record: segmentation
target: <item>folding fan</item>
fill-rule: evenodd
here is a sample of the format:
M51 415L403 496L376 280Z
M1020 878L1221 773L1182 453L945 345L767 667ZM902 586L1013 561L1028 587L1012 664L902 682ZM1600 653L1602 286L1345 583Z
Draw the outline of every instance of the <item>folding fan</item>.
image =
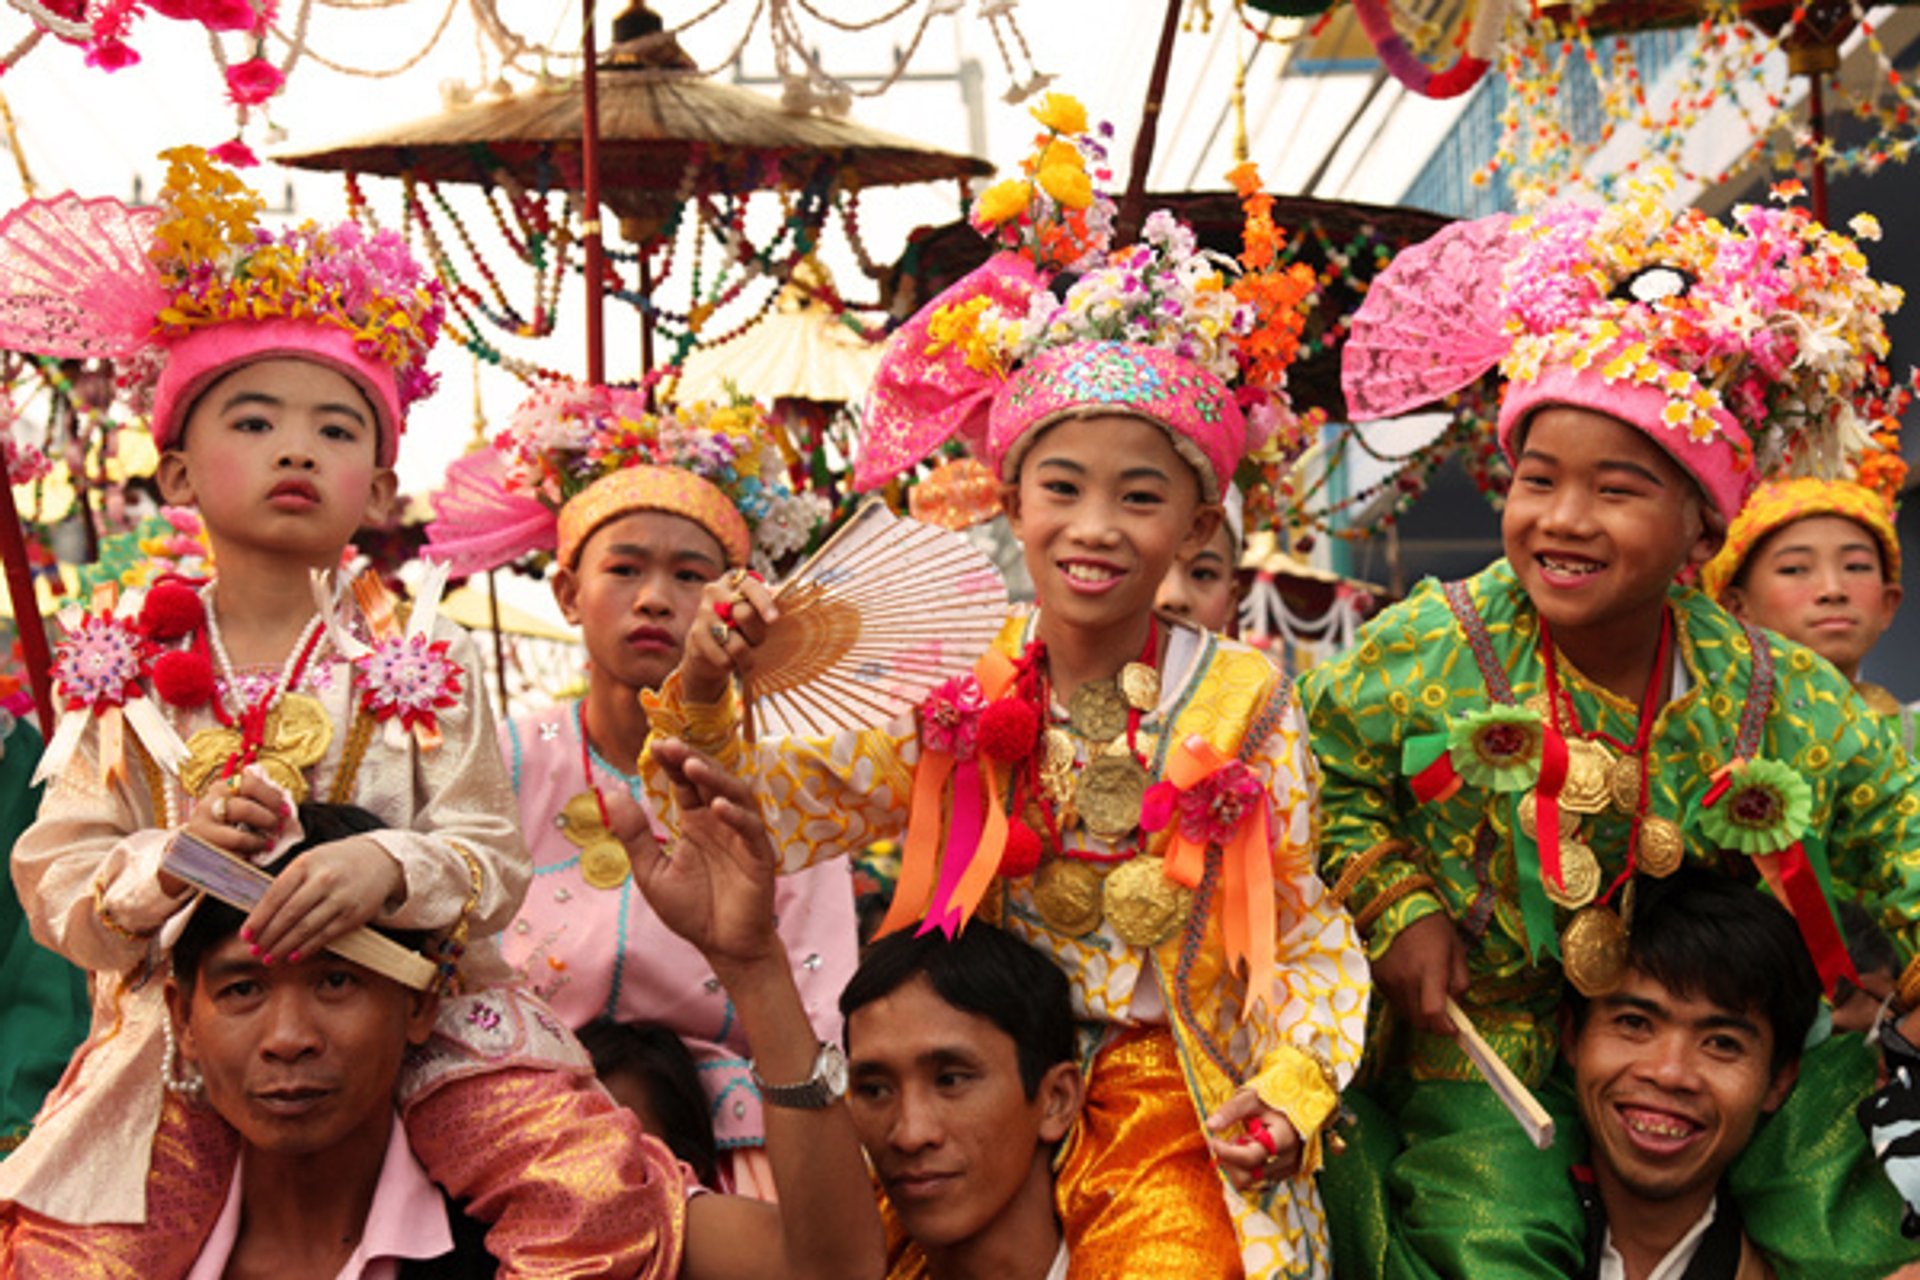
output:
M155 209L132 209L111 198L84 200L69 191L51 199L27 201L0 220L0 347L70 358L125 356L145 342L168 299L158 271L147 256L160 215Z
M1400 252L1374 280L1354 318L1342 354L1342 384L1352 420L1367 421L1406 413L1469 385L1497 364L1512 344L1503 327L1501 298L1505 268L1517 246L1509 217L1500 215L1449 225L1425 241Z
M985 552L957 533L896 516L878 499L870 499L806 562L774 590L780 610L741 681L748 734L824 737L849 729L882 724L906 712L943 681L968 672L1005 625L1008 607L1005 585Z
M494 449L475 449L448 465L444 486L431 497L436 519L427 526L426 558L447 562L456 576L484 572L536 550L553 551L557 543L555 515L540 501L508 489L506 466Z

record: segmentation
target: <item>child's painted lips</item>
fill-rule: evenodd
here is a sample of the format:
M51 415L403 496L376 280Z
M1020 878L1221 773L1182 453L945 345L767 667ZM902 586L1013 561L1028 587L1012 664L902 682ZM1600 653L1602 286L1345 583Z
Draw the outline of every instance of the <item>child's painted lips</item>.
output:
M274 486L268 496L269 502L281 509L304 510L319 504L319 492L314 485L304 480L284 480Z
M1561 552L1542 552L1536 554L1535 559L1544 579L1551 585L1562 586L1573 586L1581 584L1606 568L1605 563L1583 555Z
M1118 566L1091 560L1059 561L1059 568L1070 589L1082 594L1099 594L1113 587L1124 575L1124 570Z
M677 650L679 646L671 633L662 628L649 626L644 626L635 629L626 636L627 644L632 648L646 652L673 650Z

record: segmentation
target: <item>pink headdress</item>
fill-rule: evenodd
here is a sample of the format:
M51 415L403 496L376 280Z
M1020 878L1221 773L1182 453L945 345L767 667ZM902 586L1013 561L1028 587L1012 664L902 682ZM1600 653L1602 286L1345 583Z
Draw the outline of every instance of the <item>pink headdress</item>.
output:
M457 575L483 571L540 551L553 551L562 565L572 566L588 536L607 522L636 511L662 511L690 519L715 536L731 566L770 566L807 546L830 512L818 495L794 491L762 410L750 400L723 406L699 404L656 413L644 391L558 382L535 390L490 448L467 455L449 468L447 486L432 498L437 518L428 528L428 557L448 562Z
M1021 177L987 190L975 208L975 224L1007 248L932 301L889 341L867 408L855 484L867 489L894 479L955 438L1009 480L1036 431L1070 416L1115 412L1143 418L1164 428L1198 474L1207 501L1219 501L1241 460L1293 422L1284 382L1304 322L1300 304L1315 283L1310 270L1276 265L1282 241L1250 165L1233 173L1247 210L1246 250L1238 261L1199 247L1192 231L1163 210L1147 218L1139 245L1110 250L1112 202L1093 188L1092 177L1106 178L1104 147L1086 130L1085 113L1073 100L1052 94L1034 114L1047 128ZM1056 275L1073 280L1058 297L1046 283Z
M1736 208L1728 225L1693 210L1670 214L1657 187L1640 185L1607 209L1563 207L1515 220L1502 216L1452 226L1398 257L1377 277L1356 317L1342 359L1347 400L1360 421L1403 413L1466 386L1497 365L1508 379L1497 430L1511 458L1518 430L1540 407L1570 405L1608 414L1645 432L1695 478L1724 521L1732 519L1757 482L1791 456L1855 450L1888 415L1885 317L1901 304L1901 291L1872 279L1855 241L1816 224L1801 209ZM1872 220L1855 219L1856 235L1878 237Z
M25 203L0 222L0 346L64 357L101 357L123 362L122 380L136 409L148 412L156 444L163 450L176 442L195 399L222 374L253 361L290 355L341 371L365 394L377 418L380 463L392 465L408 406L434 389L424 363L445 315L441 285L423 272L397 234L385 230L369 236L352 222L327 230L308 224L276 235L256 226L260 198L196 147L163 152L170 169L156 209L133 209L112 200L83 201L71 194Z

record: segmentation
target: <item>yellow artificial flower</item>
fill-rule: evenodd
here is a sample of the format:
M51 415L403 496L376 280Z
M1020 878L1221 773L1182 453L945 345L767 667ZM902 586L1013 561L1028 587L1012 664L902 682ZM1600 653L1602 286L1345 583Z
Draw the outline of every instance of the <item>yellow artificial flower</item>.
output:
M1091 205L1093 198L1091 182L1083 167L1056 164L1042 167L1036 175L1036 180L1042 190L1063 207L1070 210L1082 210Z
M1087 116L1084 106L1071 95L1049 91L1038 105L1031 109L1031 114L1038 123L1058 134L1072 135L1084 132L1087 127Z
M1032 187L1027 181L1009 179L996 184L983 192L976 206L976 217L981 221L998 226L1014 220L1025 213L1032 200Z

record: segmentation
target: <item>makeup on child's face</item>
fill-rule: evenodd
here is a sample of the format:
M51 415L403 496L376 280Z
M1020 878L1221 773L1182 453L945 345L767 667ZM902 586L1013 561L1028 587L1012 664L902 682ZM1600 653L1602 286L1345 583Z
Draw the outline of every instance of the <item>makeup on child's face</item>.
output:
M1661 448L1640 431L1607 415L1568 406L1552 406L1537 413L1529 424L1502 518L1505 553L1533 604L1552 628L1570 634L1583 628L1611 626L1640 611L1656 619L1669 585L1689 561L1703 562L1712 549L1702 513L1704 500L1694 482Z
M198 507L213 539L335 558L361 524L381 513L393 493L393 472L377 465L377 422L367 400L349 378L328 367L293 357L246 364L217 380L194 404L178 447L171 453L188 486L185 499Z
M726 571L725 554L717 538L687 517L657 511L630 512L598 528L585 540L576 565L556 576L554 590L566 618L580 627L595 673L634 689L657 689L679 662L688 626L700 601L702 588Z
M1008 513L1044 614L1055 625L1104 630L1143 619L1179 553L1203 543L1219 520L1219 507L1201 505L1198 477L1159 426L1132 416L1105 414L1071 418L1044 429L1022 459L1016 484L1008 490Z
M1821 654L1850 678L1856 677L1862 660L1891 625L1901 597L1900 585L1886 581L1879 541L1866 527L1839 515L1815 515L1794 521L1770 533L1748 556L1737 585L1728 591L1728 605L1743 619L1775 631Z
M1154 606L1160 612L1207 630L1226 633L1234 622L1238 605L1233 557L1233 536L1224 521L1206 545L1196 552L1180 555L1163 580Z

